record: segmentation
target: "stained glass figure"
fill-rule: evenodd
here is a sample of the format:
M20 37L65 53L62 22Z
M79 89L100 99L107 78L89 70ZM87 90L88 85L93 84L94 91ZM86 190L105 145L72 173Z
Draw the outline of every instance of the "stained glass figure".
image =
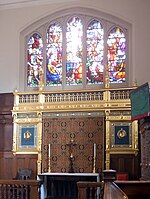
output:
M120 28L118 27L114 27L116 28L113 28L108 36L107 44L108 46L108 55L107 53L108 59L108 67L109 73L110 83L122 83L126 81L126 39L124 31Z
M46 55L46 86L57 86L62 84L62 28L60 24L56 22L54 22L50 24L50 25L47 32L47 38Z
M82 68L83 62L82 58L83 50L83 25L81 20L79 17L73 16L67 23L66 42L66 82L67 85L77 85L82 84Z
M41 70L42 72L43 53L43 43L42 39L40 35L36 33L34 33L29 39L27 45L27 87L38 87L40 75Z
M87 38L86 42L87 44L86 51L87 55L86 68L86 76L87 84L102 84L103 82L103 74L104 68L103 64L104 52L104 38L103 40L104 33L103 28L101 24L98 20L92 20L87 29Z

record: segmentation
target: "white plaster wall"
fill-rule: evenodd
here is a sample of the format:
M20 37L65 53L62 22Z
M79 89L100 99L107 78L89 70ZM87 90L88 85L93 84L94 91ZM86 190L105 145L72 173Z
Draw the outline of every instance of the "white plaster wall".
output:
M19 85L20 49L20 32L29 25L37 20L53 13L62 9L74 7L82 7L93 8L113 15L121 18L131 23L133 28L132 35L132 61L130 65L132 76L132 81L136 80L139 86L140 85L150 80L150 65L149 63L150 57L150 1L148 0L94 0L66 1L50 1L44 4L37 5L33 5L22 7L0 10L0 93L12 92L15 88L19 89Z

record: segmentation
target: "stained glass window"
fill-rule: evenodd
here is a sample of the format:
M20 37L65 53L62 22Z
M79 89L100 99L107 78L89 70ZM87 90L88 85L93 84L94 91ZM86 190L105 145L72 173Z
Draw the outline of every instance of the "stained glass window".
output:
M126 39L124 31L120 28L118 27L116 27L112 29L108 37L107 43L108 47L108 55L107 53L108 59L108 66L110 82L113 83L122 83L126 81Z
M103 37L104 33L103 28L99 20L93 20L89 25L87 29L87 36L86 40L87 44L86 56L87 54L86 68L86 72L87 84L99 84L103 83L103 75L104 69L103 65L104 51L104 41Z
M46 86L54 86L61 85L62 83L62 29L60 24L55 22L53 22L49 27L48 31L47 32L47 38L46 55Z
M27 86L30 87L37 87L39 83L39 79L40 71L42 71L43 53L43 43L42 39L40 35L36 33L34 33L29 39L27 45Z
M105 87L105 77L108 73L110 81L110 87L116 87L118 83L122 86L129 84L128 80L130 75L129 70L127 48L127 38L129 39L129 24L123 22L121 26L122 21L119 18L116 25L116 18L112 19L115 21L105 19L105 15L102 19L99 15L93 17L84 11L84 14L79 13L74 15L68 13L58 16L50 21L51 18L46 18L44 23L40 24L39 29L37 26L35 33L33 34L34 30L31 30L32 34L26 35L26 31L25 31L27 51L27 64L26 71L27 77L22 77L27 79L26 90L32 90L33 87L38 87L40 78L41 70L43 73L42 77L45 90L49 90L90 89L97 89ZM24 63L23 59L22 63Z
M82 22L80 18L74 16L67 22L66 39L66 84L69 85L75 85L82 84L82 76L83 58L83 26Z

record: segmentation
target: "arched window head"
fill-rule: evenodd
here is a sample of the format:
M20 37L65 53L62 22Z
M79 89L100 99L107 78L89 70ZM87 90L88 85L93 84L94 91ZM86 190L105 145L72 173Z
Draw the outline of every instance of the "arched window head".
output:
M131 24L128 23L121 19L102 12L90 9L86 9L74 8L55 13L40 20L31 25L24 30L21 35L22 37L21 41L26 41L22 44L21 49L26 49L24 53L21 54L21 62L20 66L23 66L25 62L27 65L20 70L21 77L19 83L20 88L28 91L37 90L41 82L44 87L44 90L88 90L105 88L106 84L106 80L110 80L109 86L112 88L128 86L132 84L132 77L133 75L131 55L131 46L132 42L128 42L131 38Z
M38 87L39 83L40 75L41 70L42 72L43 53L43 43L42 39L40 35L36 33L35 33L28 39L27 48L27 87Z
M114 27L110 32L108 36L107 44L108 46L108 51L107 55L108 59L108 67L109 73L110 83L121 83L126 82L126 39L124 31L120 28L118 27Z
M87 42L86 51L86 76L87 84L102 84L103 82L103 75L104 69L103 65L104 53L104 40L103 35L104 37L104 31L100 21L96 20L92 20L87 28L87 33L86 44Z
M70 18L67 23L66 38L66 84L69 85L77 85L82 84L82 76L83 58L83 25L81 19L78 17L74 16Z
M62 84L62 28L60 24L56 22L52 22L54 23L51 23L47 31L47 35L46 50L46 86L57 86Z

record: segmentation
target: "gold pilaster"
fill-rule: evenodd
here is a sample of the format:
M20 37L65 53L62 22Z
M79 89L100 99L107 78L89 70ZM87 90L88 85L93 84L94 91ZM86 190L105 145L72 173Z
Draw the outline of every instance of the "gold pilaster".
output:
M105 142L106 147L105 152L106 150L106 159L105 163L106 169L110 169L110 123L109 119L110 111L108 110L105 111L106 121L106 144Z
M136 155L138 154L138 121L136 120L132 122L132 129L133 143L134 148L135 152L135 156Z
M37 115L39 119L38 126L38 150L37 148L38 152L38 157L37 166L38 170L37 168L37 173L40 174L42 170L42 112L38 112Z

